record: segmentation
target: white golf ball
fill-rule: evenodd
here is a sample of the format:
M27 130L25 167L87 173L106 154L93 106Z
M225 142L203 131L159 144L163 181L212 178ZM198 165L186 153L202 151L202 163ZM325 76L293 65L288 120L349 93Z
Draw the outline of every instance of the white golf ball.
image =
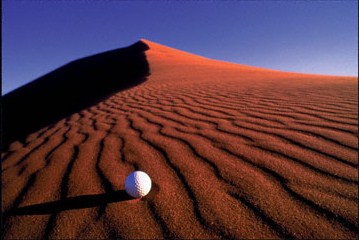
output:
M131 196L135 198L138 198L143 197L148 194L151 189L152 183L150 178L145 172L139 171L134 171L128 175L125 181L125 189L127 193Z

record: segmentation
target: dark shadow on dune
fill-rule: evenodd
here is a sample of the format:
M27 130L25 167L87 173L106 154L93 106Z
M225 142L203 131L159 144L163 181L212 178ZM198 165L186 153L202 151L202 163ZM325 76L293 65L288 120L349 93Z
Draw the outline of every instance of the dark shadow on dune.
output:
M39 78L34 81L3 96L2 101L2 144L3 150L6 150L11 142L18 140L23 141L28 134L54 123L92 105L117 92L144 82L150 74L149 65L144 52L150 48L144 42L140 41L131 46L102 53L71 62Z
M86 208L97 207L101 205L105 205L109 203L125 201L131 200L135 198L133 198L127 194L125 190L119 190L121 191L116 191L104 194L86 195L79 196L75 197L65 198L67 199L57 201L49 202L27 206L16 209L5 214L9 216L14 215L45 215L67 210L82 209Z
M136 199L127 194L125 190L112 191L107 193L102 194L80 195L82 196L71 197L57 201L41 203L23 207L5 212L2 216L7 217L17 215L45 215L67 210L71 210L89 208L103 206L110 203L120 202L132 200L143 200L145 201L154 197L159 191L159 187L156 183L152 183L152 188L150 192L144 197Z

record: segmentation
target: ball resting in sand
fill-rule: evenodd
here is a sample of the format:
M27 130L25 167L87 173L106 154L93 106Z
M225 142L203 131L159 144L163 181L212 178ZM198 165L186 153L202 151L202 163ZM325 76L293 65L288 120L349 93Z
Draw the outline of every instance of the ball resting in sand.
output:
M150 177L144 172L140 171L134 171L128 175L125 181L125 189L127 193L131 196L135 198L138 198L143 197L148 194L151 189L152 184L151 181Z

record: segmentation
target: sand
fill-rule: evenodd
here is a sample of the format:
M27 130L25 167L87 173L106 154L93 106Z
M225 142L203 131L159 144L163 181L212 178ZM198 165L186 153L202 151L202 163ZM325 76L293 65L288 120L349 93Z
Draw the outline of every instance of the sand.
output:
M358 79L353 77L325 76L282 72L213 60L194 55L145 40L140 41L149 47L145 52L150 71L145 81L129 88L119 90L82 109L74 112L9 143L2 153L2 191L3 235L5 239L51 238L64 239L101 239L115 237L134 239L162 238L211 239L217 238L274 239L281 238L356 239L358 225ZM154 183L150 194L141 199L133 199L124 192L124 179L134 169L148 173ZM81 91L86 92L86 83ZM28 99L17 99L19 103Z

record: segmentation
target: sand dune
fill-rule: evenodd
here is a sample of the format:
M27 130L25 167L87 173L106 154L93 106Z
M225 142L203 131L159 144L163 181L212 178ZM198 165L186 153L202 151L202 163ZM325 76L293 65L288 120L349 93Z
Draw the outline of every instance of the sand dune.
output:
M15 139L2 154L2 192L3 234L6 239L19 238L37 238L86 239L120 237L125 238L226 238L288 238L353 239L358 236L358 78L323 76L282 72L207 59L145 40L140 41L150 48L144 52L151 72L146 81L127 89L122 89L90 106L74 112L28 134L24 139ZM151 176L154 185L149 195L140 200L131 198L123 191L125 177L135 169L143 170ZM16 102L27 101L22 97L16 97ZM79 96L86 90L85 84Z

